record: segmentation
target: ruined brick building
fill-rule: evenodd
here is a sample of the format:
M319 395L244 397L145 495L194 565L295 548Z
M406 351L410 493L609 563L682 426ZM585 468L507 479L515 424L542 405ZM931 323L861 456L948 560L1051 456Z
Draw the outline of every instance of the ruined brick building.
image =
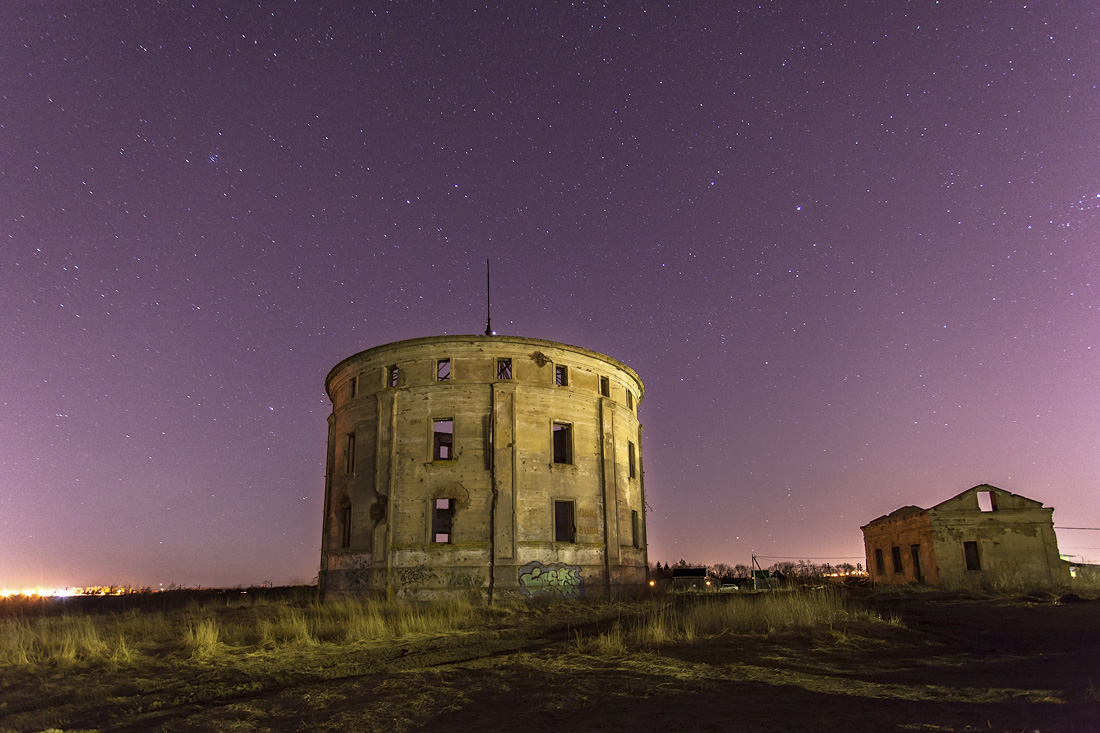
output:
M983 483L928 509L908 505L863 526L868 570L873 582L885 584L920 583L933 586L978 588L1002 585L1049 585L1069 581L1068 565L1060 559L1052 518L1053 510L1034 500Z
M641 590L647 579L645 508L640 425L637 412L645 390L636 372L611 357L586 349L538 339L489 335L416 338L376 347L351 356L332 368L325 385L334 409L329 418L324 521L319 584L322 594L375 593L427 600L461 591L487 598L549 594L572 597L612 597Z

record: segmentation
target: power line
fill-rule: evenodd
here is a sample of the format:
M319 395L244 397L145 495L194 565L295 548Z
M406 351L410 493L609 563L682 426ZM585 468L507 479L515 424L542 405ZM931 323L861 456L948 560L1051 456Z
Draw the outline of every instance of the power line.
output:
M1054 527L1054 529L1059 530L1083 530L1100 531L1100 528L1094 528L1072 527Z
M799 556L771 556L755 555L755 557L765 559L778 559L801 560L810 560L814 559L829 560L834 560L838 559L842 560L859 559L864 559L864 556L821 557Z

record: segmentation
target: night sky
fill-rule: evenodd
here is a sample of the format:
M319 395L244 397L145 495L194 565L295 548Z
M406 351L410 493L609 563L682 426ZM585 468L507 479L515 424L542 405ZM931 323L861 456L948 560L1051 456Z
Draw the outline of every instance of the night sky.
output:
M485 330L485 258L492 258L493 325L498 333L562 341L615 356L641 375L650 561L769 563L785 558L862 562L862 524L908 503L928 507L983 482L1053 505L1056 527L1100 528L1100 10L1087 2L569 3L325 3L63 3L9 0L0 9L0 585L223 585L312 581L319 567L330 368L352 353L400 339ZM1100 563L1100 530L1059 530L1061 552Z

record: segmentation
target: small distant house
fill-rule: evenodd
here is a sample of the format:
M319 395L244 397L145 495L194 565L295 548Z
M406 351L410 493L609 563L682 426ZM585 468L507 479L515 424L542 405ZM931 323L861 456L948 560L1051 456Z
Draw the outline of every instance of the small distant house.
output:
M707 568L677 567L672 570L672 589L684 591L689 590L700 591L717 590L719 584L716 578L710 575Z
M872 581L881 584L917 583L947 587L988 587L994 585L1048 585L1068 581L1068 568L1059 556L1052 518L1053 508L1045 507L1039 502L983 483L928 509L912 506L902 507L863 526L867 565Z

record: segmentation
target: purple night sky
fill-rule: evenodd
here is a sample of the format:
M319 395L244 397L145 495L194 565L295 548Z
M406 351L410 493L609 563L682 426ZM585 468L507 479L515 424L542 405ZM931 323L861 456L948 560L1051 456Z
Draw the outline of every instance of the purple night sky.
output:
M0 586L115 584L228 585L312 580L319 566L329 368L354 352L400 339L484 330L485 258L493 259L493 324L498 333L562 341L615 356L641 374L650 561L748 563L750 556L862 562L862 524L908 503L927 507L983 482L1053 505L1056 527L1100 528L1100 12L1092 3L1025 2L685 3L370 3L356 10L346 3L169 4L11 0L0 11ZM1061 552L1100 563L1100 531L1059 530Z

